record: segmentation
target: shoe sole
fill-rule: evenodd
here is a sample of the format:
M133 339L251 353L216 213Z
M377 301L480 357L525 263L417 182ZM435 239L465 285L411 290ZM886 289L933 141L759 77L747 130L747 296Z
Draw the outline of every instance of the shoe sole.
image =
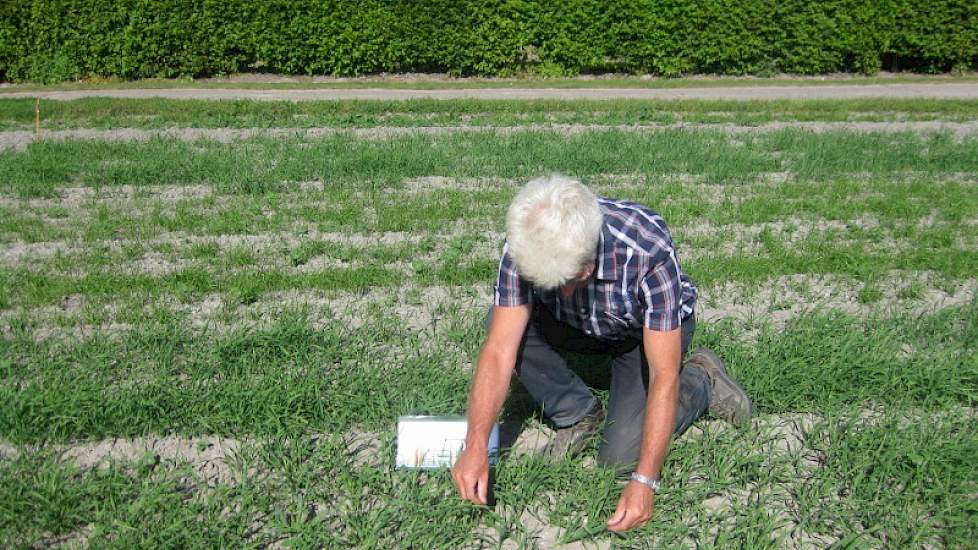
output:
M559 445L555 445L556 441L553 440L540 450L539 456L552 463L557 463L567 458L572 458L578 455L586 449L588 444L594 437L598 436L603 428L605 421L606 413L603 409L599 409L599 411L581 420L580 422L586 422L588 425L580 427L581 433L577 435L571 442ZM572 429L579 425L575 425L566 429Z
M727 372L724 363L716 353L707 348L699 348L690 356L699 355L706 360L694 362L705 369L712 380L715 388L725 395L729 395L733 402L728 406L724 406L719 410L714 411L711 406L711 413L722 418L727 421L737 425L742 425L749 421L752 415L752 402L746 392Z

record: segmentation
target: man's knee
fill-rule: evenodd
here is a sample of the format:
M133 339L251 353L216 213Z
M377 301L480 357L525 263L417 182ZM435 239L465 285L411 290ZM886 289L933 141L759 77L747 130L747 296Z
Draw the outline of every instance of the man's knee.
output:
M636 430L634 426L609 422L606 426L602 435L602 441L599 452L598 463L602 466L623 469L631 468L637 463L641 444L641 426Z

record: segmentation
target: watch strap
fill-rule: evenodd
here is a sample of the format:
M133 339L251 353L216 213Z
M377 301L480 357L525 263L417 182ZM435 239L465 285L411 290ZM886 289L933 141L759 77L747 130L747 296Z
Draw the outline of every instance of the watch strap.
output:
M649 487L653 492L657 492L660 488L661 485L659 480L655 478L651 478L638 473L639 472L633 472L630 477L631 480L636 481L645 485Z

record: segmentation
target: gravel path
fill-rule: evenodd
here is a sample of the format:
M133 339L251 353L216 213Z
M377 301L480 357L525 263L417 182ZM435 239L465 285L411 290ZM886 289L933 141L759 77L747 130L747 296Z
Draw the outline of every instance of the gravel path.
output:
M292 101L354 99L399 100L422 98L443 99L507 99L516 100L539 99L686 99L729 100L823 99L885 98L911 98L978 99L978 83L903 83L879 85L778 86L645 89L615 88L542 89L508 88L458 89L254 89L217 88L125 89L26 92L1 93L0 98L35 97L56 100L71 100L86 97L204 99L288 100Z
M652 125L533 124L514 126L443 126L347 128L316 127L312 128L181 128L151 129L129 128L101 129L41 130L41 137L48 140L96 140L118 142L144 142L158 136L190 141L204 139L227 142L259 136L316 138L345 132L364 139L381 139L405 135L425 134L429 135L465 132L494 131L501 134L543 130L556 131L571 135L587 131L616 130L642 132L672 129L713 129L736 133L760 133L795 128L816 132L839 131L870 132L948 132L959 138L978 134L978 122L915 121L911 122L775 122L749 126L726 124L685 123ZM23 149L36 139L33 131L0 131L0 149Z

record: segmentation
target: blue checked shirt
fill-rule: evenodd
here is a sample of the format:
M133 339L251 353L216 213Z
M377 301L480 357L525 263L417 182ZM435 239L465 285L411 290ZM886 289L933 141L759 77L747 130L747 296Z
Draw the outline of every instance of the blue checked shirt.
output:
M564 297L559 290L541 291L522 278L508 251L508 244L504 245L494 290L494 304L498 306L517 306L536 302L550 310L556 318L598 339L619 340L640 335L643 326L655 331L667 331L675 329L693 313L697 295L696 288L680 267L670 233L663 219L650 209L634 202L598 199L604 220L596 252L596 271L571 297Z

